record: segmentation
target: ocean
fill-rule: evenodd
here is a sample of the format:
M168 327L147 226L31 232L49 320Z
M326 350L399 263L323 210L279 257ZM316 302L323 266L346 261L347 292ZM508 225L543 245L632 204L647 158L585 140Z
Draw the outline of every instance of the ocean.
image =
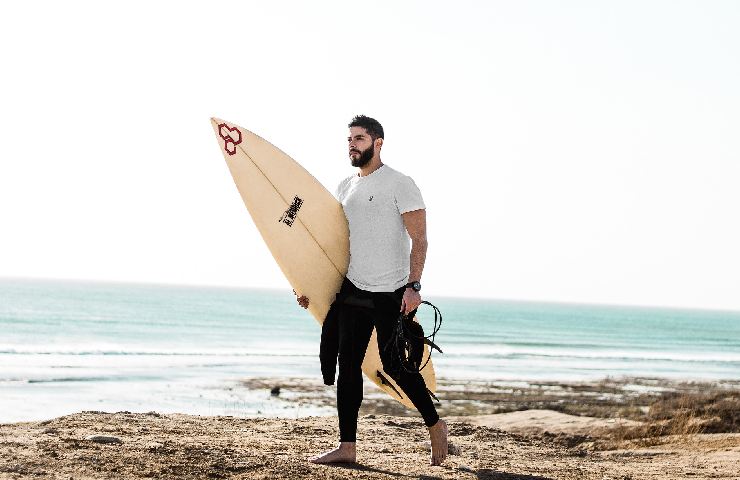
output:
M303 407L271 397L264 391L250 391L239 384L241 380L256 377L302 377L320 379L318 355L320 328L313 318L296 304L293 292L276 290L0 279L0 422L41 420L85 410L185 413L203 415L296 416L334 413L325 407ZM514 382L595 380L607 377L632 376L689 380L736 380L740 378L740 312L705 311L429 297L425 298L439 307L445 320L436 340L445 352L433 357L438 377L463 381L467 379ZM431 310L422 310L419 316L427 329L434 322Z

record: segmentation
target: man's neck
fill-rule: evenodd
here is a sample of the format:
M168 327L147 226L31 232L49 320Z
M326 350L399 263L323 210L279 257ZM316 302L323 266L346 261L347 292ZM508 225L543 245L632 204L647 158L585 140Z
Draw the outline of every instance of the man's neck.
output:
M379 157L377 160L374 158L364 167L360 167L360 172L359 170L358 176L363 177L369 175L381 167L383 164Z

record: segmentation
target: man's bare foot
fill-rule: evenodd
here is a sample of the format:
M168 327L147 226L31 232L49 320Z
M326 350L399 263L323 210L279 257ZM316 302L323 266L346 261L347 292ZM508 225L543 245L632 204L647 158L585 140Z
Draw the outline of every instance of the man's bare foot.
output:
M429 428L430 439L431 443L431 452L430 465L441 465L447 456L448 448L448 429L446 423L440 418L435 425Z
M356 463L356 442L340 442L339 446L333 450L325 452L309 459L313 463L321 464L332 463Z

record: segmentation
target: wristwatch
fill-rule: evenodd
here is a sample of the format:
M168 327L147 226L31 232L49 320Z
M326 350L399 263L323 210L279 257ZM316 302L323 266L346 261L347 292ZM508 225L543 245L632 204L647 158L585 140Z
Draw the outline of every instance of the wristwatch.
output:
M414 291L418 292L421 290L421 286L420 282L416 281L415 282L411 282L405 285L406 288L412 288Z

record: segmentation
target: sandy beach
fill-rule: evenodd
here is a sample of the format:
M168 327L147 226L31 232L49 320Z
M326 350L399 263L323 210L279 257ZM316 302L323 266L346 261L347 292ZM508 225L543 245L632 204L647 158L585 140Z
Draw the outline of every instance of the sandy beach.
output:
M452 382L440 382L441 410L449 420L451 445L449 456L443 467L429 467L427 435L420 419L393 413L395 405L370 391L360 418L358 464L325 466L309 464L307 458L336 444L336 417L270 418L207 417L177 414L84 412L44 421L0 425L0 478L52 478L56 479L109 478L135 479L144 478L334 478L609 479L740 478L739 388L735 383L672 383L651 379L606 380L590 384L529 385L518 389L471 384L461 389ZM281 396L296 402L322 403L332 391L307 380L281 381ZM278 379L253 379L248 381L252 388L276 384ZM489 412L498 408L504 413Z

